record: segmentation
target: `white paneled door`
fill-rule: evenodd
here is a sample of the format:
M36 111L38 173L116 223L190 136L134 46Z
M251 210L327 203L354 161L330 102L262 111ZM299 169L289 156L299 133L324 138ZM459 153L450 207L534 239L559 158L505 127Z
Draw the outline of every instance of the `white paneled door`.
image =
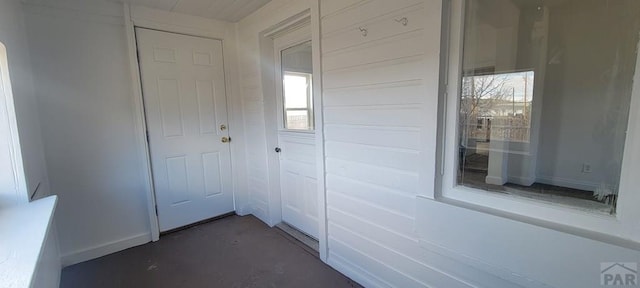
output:
M136 28L144 104L146 117L150 152L160 231L166 231L234 211L231 176L230 149L229 145L222 49L222 41L151 30Z
M318 225L318 197L315 150L315 135L310 133L306 133L283 131L279 131L278 135L280 152L280 168L282 211L282 217L283 221L312 237L318 239L319 230Z

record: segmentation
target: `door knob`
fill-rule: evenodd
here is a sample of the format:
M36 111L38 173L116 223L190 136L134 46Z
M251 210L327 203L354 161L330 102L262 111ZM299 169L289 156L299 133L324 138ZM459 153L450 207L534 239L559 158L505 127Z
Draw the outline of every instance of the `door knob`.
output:
M223 143L227 143L231 141L231 138L229 137L222 137L221 142Z
M280 151L281 153L281 148L277 147L275 148L275 152L279 153Z

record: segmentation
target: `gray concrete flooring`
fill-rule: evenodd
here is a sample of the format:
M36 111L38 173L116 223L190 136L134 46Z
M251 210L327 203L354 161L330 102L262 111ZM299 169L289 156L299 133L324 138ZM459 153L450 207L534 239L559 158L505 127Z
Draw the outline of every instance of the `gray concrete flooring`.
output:
M360 287L359 285L320 261L314 251L277 228L270 228L253 216L231 216L161 236L159 241L132 248L96 259L63 268L60 288L80 287L225 287Z

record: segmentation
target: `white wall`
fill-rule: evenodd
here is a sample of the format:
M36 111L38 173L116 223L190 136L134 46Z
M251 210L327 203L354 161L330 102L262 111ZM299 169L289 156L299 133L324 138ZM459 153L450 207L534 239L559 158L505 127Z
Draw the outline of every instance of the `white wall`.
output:
M59 195L57 225L63 262L68 264L149 241L150 230L144 182L140 176L142 170L135 140L131 82L121 4L112 3L92 11L82 12L30 4L26 5L26 19L34 70L36 92L41 113L41 123L52 193Z
M442 0L368 1L322 0L321 5L322 57L324 118L328 228L328 264L367 287L600 287L600 262L639 262L640 255L637 251L545 228L446 204L421 196L433 194L436 162L438 86ZM255 215L268 222L268 180L265 161L267 148L264 143L263 101L260 86L258 32L297 12L282 10L288 2L275 0L239 23L239 47L245 47L240 57L247 136L251 141L247 153L250 195ZM394 20L408 17L408 26L403 26ZM359 27L367 28L367 37L361 36Z
M22 154L20 155L24 171L18 171L25 174L24 184L27 191L21 191L19 195L11 195L12 201L26 202L39 185L37 198L48 195L48 182L39 121L39 113L34 93L32 72L23 11L20 1L14 0L1 0L0 5L0 40L7 48L8 59L19 135ZM3 169L3 173L8 170Z
M437 109L441 11L441 0L364 1L322 0L321 5L324 123L327 169L329 264L361 283L373 287L515 287L519 286L599 287L599 263L605 261L640 261L639 252L561 232L444 204L420 197L431 193L435 186ZM60 198L57 223L63 256L68 263L101 255L147 241L150 237L143 166L136 141L133 98L121 5L106 2L99 6L83 11L28 5L26 20L33 65L51 188ZM272 149L266 145L259 39L260 32L308 8L308 1L274 0L238 24L238 70L241 98L231 97L242 110L233 111L244 124L238 137L246 146L245 158L233 164L246 165L246 187L239 182L239 194L248 193L248 200L236 203L265 221L269 221L269 178L267 168L267 154ZM408 17L407 27L394 20ZM369 29L364 38L358 27Z
M59 196L57 223L63 264L67 265L94 258L151 241L148 197L149 185L143 134L136 99L129 54L123 6L119 3L104 1L49 1L29 0L25 3L27 27L35 75L35 84L41 116L41 122L52 192ZM135 24L144 27L221 39L224 44L226 82L227 86L230 134L234 141L231 148L233 161L244 162L242 118L238 97L234 97L237 89L235 55L235 33L234 24L140 7L132 7L130 12ZM234 189L236 193L236 208L241 215L247 201L243 187L244 166L234 164Z
M627 1L610 5L603 1L590 1L578 4L570 1L565 4L551 8L550 18L549 45L550 53L549 58L554 60L547 67L543 105L540 147L537 172L542 181L592 191L604 185L615 192L618 187L629 112L631 89L638 37L636 32L637 24L632 24L617 14L624 15L624 11L637 11L640 7L640 1ZM582 173L582 164L591 164L592 173ZM622 42L626 45L617 45Z

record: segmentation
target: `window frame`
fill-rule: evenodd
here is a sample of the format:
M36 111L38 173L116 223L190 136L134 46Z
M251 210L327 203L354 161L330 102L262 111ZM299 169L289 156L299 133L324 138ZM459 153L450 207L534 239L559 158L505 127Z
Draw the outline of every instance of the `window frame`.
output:
M465 0L448 0L443 7L444 11L443 16L443 55L441 71L443 78L441 97L442 112L440 118L443 139L439 143L442 155L435 198L440 201L476 210L554 229L586 236L598 235L597 239L604 240L614 239L631 242L637 245L640 241L640 190L640 178L636 175L640 169L640 55L636 60L636 70L632 89L631 102L618 196L616 215L606 215L586 209L566 206L541 200L525 198L521 196L497 193L458 185L456 179L458 164L458 112L463 72L462 68Z
M274 38L273 48L274 62L274 72L276 107L277 130L281 132L285 132L311 134L315 134L315 116L309 118L313 125L311 125L313 129L304 130L300 129L286 129L285 123L284 96L284 70L282 66L282 51L297 46L307 43L307 42L312 43L310 35L304 33L292 32L301 28L297 27L292 29L289 34ZM311 93L314 91L312 85L310 85ZM289 71L292 72L300 72L298 71Z
M0 141L0 148L8 150L7 157L0 164L4 171L1 171L3 178L12 180L6 182L0 183L0 206L22 202L28 202L36 191L29 193L22 155L22 150L20 142L15 103L10 70L9 53L5 44L0 41L0 137L5 138L6 142Z

